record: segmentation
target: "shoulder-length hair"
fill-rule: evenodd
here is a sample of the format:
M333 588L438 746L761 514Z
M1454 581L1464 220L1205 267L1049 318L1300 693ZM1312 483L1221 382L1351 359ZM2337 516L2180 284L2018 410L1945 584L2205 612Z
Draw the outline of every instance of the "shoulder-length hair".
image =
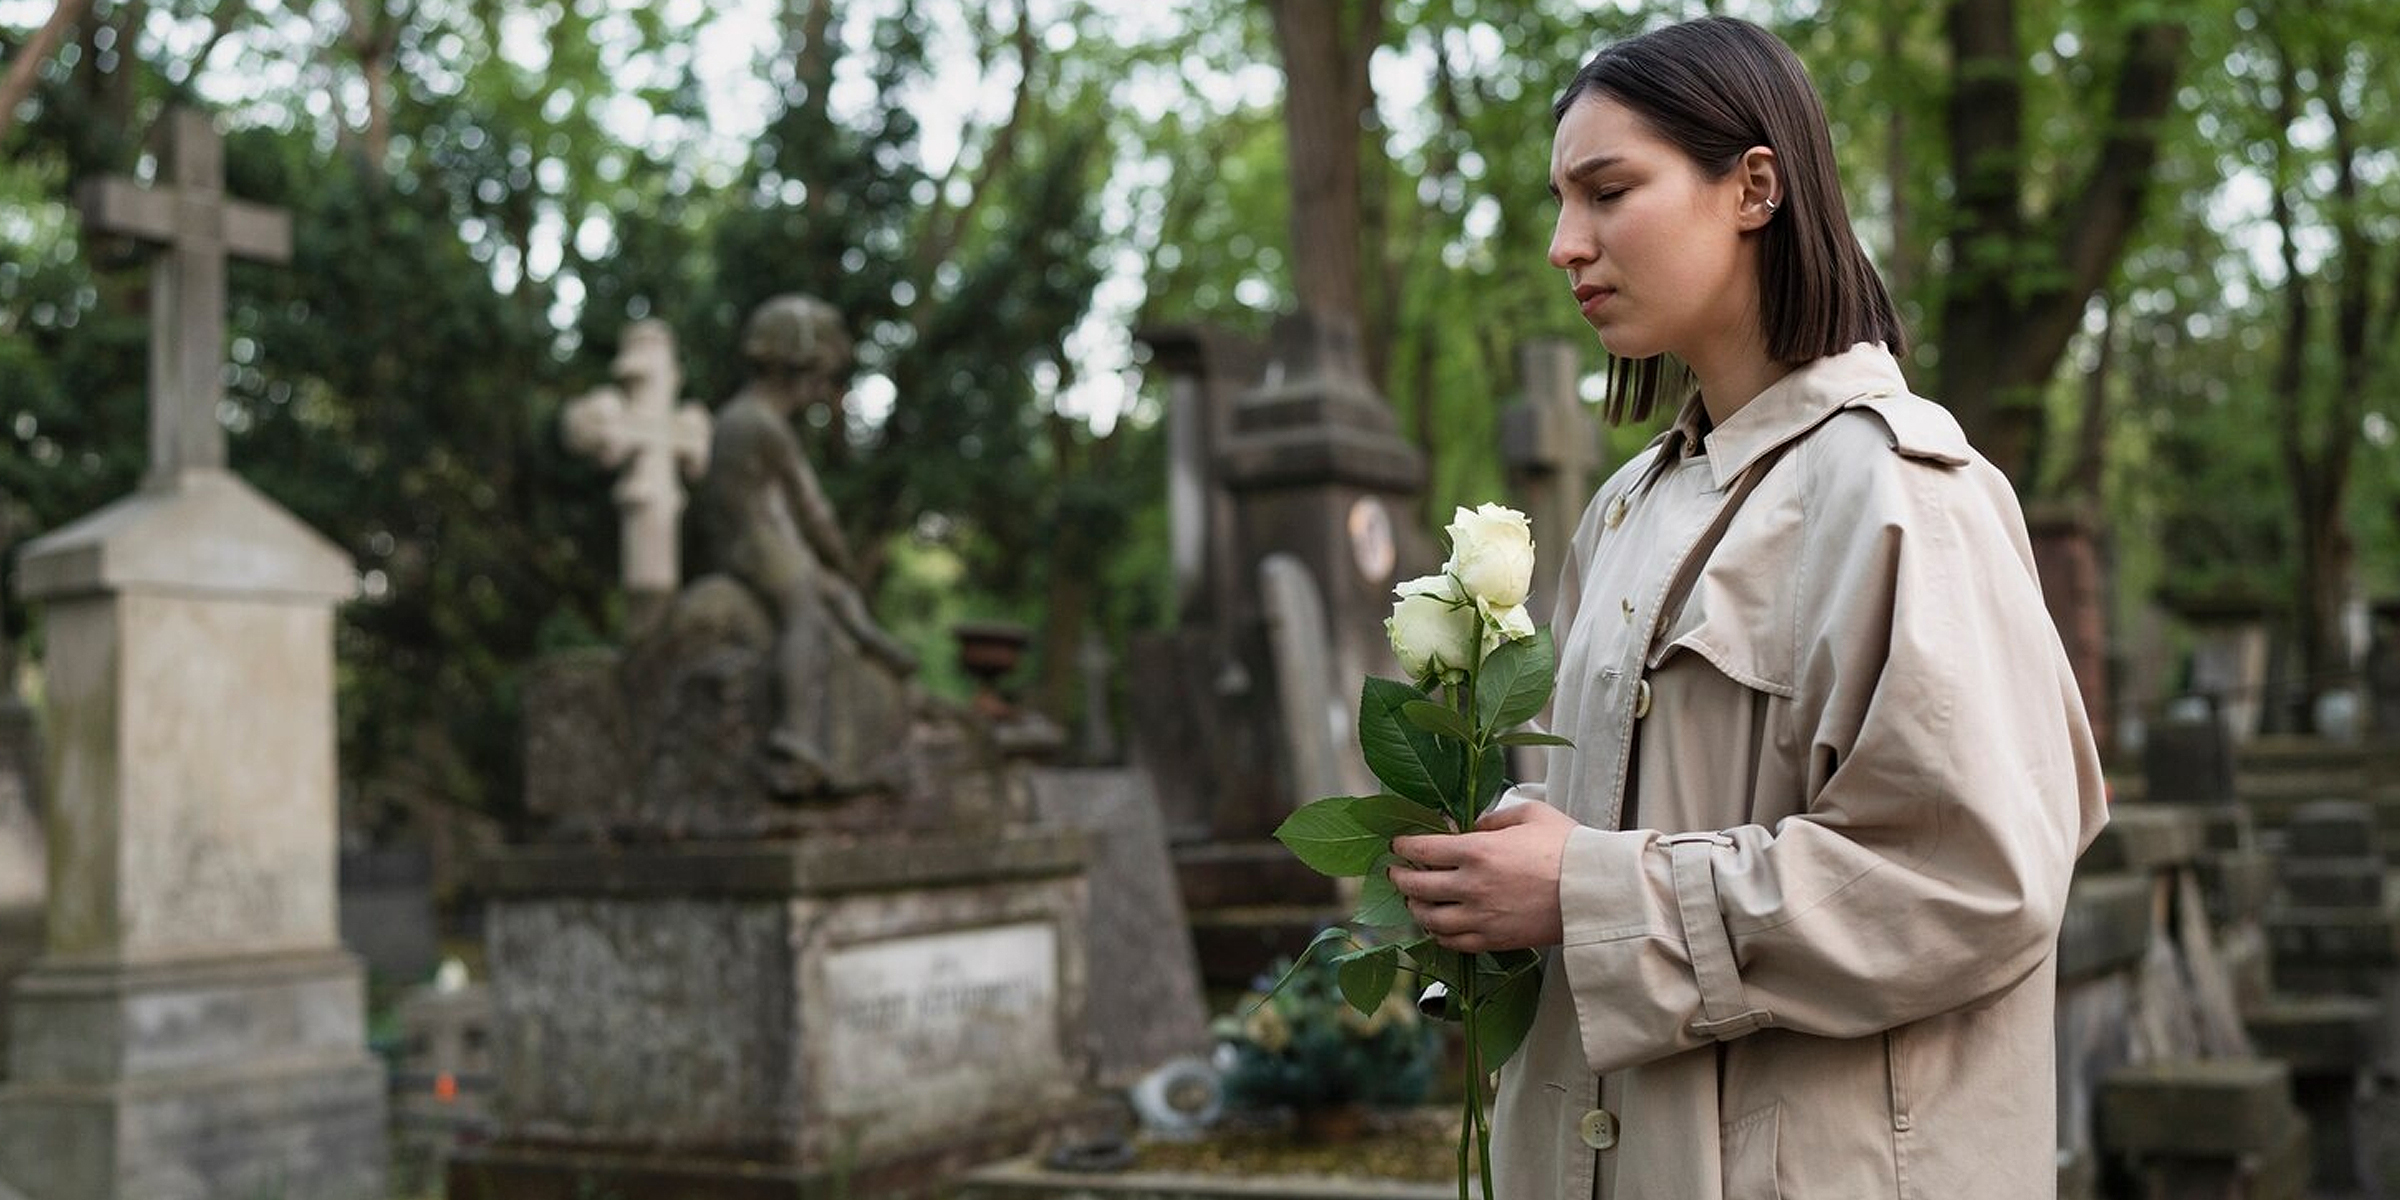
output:
M1906 337L1890 295L1849 223L1822 103L1796 54L1776 36L1754 24L1734 18L1708 17L1658 29L1607 47L1577 72L1554 105L1554 120L1589 92L1623 103L1660 137L1678 147L1711 181L1724 178L1753 146L1774 150L1784 193L1766 227L1758 261L1760 301L1768 354L1779 363L1796 365L1841 352L1860 342L1882 342L1895 356L1906 353ZM1612 423L1645 420L1653 412L1668 378L1687 379L1689 373L1661 356L1639 360L1611 358L1606 418Z

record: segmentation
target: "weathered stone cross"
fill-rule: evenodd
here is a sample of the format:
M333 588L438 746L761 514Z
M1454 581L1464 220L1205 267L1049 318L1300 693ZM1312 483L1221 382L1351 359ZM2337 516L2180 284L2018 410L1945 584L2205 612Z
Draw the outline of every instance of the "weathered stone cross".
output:
M291 226L287 212L229 199L224 193L222 139L203 112L178 108L169 114L170 185L147 189L131 178L111 177L95 181L79 196L87 226L93 231L130 236L165 248L152 267L149 390L150 475L147 483L166 482L185 471L225 467L225 437L217 415L223 392L223 362L226 332L226 261L229 255L278 264L290 260Z
M642 320L628 327L612 370L621 387L603 387L570 402L564 414L564 435L569 445L610 467L625 466L614 491L621 516L621 569L637 623L673 594L680 578L679 521L686 497L677 472L694 477L707 467L711 421L704 406L676 402L682 381L672 331L660 320Z

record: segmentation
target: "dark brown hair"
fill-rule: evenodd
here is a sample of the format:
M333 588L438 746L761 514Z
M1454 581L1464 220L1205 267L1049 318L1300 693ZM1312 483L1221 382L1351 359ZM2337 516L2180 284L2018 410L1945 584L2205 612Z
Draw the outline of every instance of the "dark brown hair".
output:
M1728 175L1752 146L1773 149L1784 192L1767 225L1758 261L1760 296L1768 353L1776 362L1795 365L1846 350L1857 342L1882 342L1896 355L1906 352L1906 337L1891 299L1849 223L1822 103L1796 54L1774 34L1738 18L1708 17L1658 29L1607 47L1576 73L1553 107L1556 120L1589 91L1621 102L1661 138L1677 146L1712 181ZM1639 360L1611 358L1606 416L1612 424L1649 418L1669 377L1688 381L1688 371L1661 356Z

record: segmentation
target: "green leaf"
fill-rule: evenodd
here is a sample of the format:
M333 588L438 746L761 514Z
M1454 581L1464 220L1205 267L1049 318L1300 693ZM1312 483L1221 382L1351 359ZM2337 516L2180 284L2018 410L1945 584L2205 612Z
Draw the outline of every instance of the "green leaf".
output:
M1364 877L1359 908L1351 919L1356 924L1385 929L1413 927L1413 920L1405 901L1382 868L1395 860L1387 854Z
M1551 694L1555 671L1555 649L1549 629L1541 627L1530 640L1505 642L1487 655L1477 675L1475 704L1477 724L1486 730L1505 730L1538 715Z
M1498 739L1498 744L1505 746L1558 746L1573 747L1573 741L1553 734L1528 731L1505 734Z
M1351 818L1361 826L1386 838L1416 834L1444 834L1453 832L1442 813L1411 800L1396 795L1380 794L1356 798L1350 810Z
M1384 1002L1396 978L1399 944L1391 943L1372 947L1342 959L1337 974L1339 988L1350 1005L1362 1015L1370 1015Z
M1463 716L1446 705L1424 700L1415 700L1404 704L1401 709L1402 716L1419 729L1465 743L1474 741L1474 731Z
M1516 1052L1534 1022L1543 976L1538 965L1520 968L1512 972L1479 972L1478 987L1496 984L1496 990L1478 997L1475 1016L1475 1034L1479 1065L1486 1071L1495 1070Z
M1464 758L1463 748L1405 721L1399 713L1407 704L1424 700L1421 692L1405 683L1369 676L1362 687L1359 721L1359 741L1367 766L1391 792L1437 809L1449 812Z
M1364 826L1353 813L1360 797L1332 797L1313 802L1292 813L1275 831L1274 837L1292 851L1306 865L1324 875L1339 877L1363 875L1388 848L1389 836Z
M1261 1005L1283 988L1321 945L1333 940L1351 940L1351 932L1343 926L1332 926L1319 931L1310 942L1293 960L1290 966L1261 997ZM1256 1011L1257 1005L1249 1011Z

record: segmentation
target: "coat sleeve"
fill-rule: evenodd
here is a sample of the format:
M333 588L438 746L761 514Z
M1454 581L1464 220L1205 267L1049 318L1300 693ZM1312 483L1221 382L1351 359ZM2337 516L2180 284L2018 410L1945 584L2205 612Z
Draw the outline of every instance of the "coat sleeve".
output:
M1994 997L2026 977L2053 953L2074 859L2105 817L2101 772L2080 697L2047 614L2012 491L1986 463L1960 467L1917 461L1853 438L1815 437L1786 466L1805 471L1803 545L1793 607L1796 693L1766 753L1806 755L1804 809L1775 824L1697 833L1576 829L1562 863L1563 953L1586 1054L1594 1071L1612 1071L1770 1026L1835 1038L1863 1036Z

